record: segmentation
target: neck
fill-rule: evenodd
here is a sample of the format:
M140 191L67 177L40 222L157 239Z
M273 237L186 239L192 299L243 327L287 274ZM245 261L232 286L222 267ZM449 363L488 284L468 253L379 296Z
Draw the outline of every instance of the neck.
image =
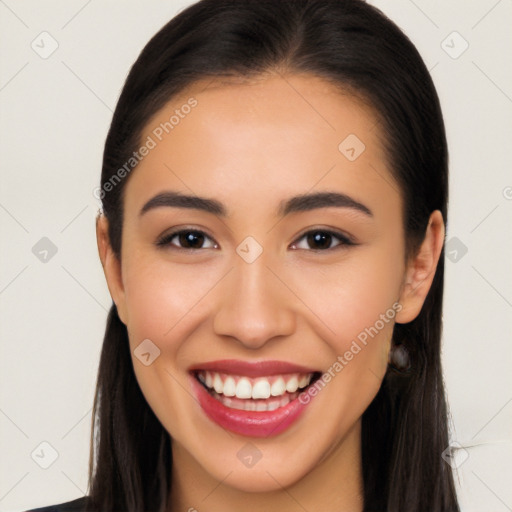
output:
M252 510L264 510L268 512L312 512L316 511L329 512L363 512L363 489L361 453L360 422L340 442L324 455L312 469L292 485L268 492L249 493L233 487L229 485L230 469L226 467L226 477L221 482L215 479L178 443L172 440L173 463L169 512L187 511L194 512L238 512L247 508L249 502ZM268 475L275 483L279 483L279 475Z

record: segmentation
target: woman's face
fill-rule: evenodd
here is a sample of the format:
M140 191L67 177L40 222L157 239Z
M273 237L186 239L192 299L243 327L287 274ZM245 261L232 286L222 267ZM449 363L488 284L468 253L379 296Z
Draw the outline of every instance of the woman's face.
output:
M125 187L121 264L118 271L108 271L109 286L121 318L127 326L136 378L148 403L171 436L175 462L244 491L269 491L295 483L318 466L340 467L341 459L359 468L361 416L378 391L385 374L394 321L409 321L420 310L402 300L406 270L401 196L386 162L377 121L371 110L351 96L341 94L325 81L311 76L292 75L285 78L277 76L247 83L198 83L174 99L151 120L140 139L147 149L139 152L140 161ZM313 372L325 374L297 396ZM315 200L315 194L332 194L331 199ZM192 197L180 201L173 194Z

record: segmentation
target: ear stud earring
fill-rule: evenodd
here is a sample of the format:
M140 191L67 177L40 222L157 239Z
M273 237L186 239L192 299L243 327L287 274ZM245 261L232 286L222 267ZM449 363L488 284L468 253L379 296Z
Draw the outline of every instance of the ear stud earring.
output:
M391 347L388 358L388 364L395 369L401 371L406 371L410 368L411 364L409 352L404 344L398 344Z

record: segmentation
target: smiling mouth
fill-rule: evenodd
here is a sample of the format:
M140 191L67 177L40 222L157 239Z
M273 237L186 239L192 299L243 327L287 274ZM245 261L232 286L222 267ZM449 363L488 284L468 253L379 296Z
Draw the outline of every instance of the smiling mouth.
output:
M247 376L231 374L213 371L197 370L192 373L196 379L207 391L211 396L228 408L249 411L263 412L270 411L286 406L320 378L322 372L298 373L293 373L252 378Z

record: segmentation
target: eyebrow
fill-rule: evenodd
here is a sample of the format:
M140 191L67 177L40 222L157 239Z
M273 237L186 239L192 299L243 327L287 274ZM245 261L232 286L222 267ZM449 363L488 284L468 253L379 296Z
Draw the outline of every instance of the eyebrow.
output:
M179 192L167 191L158 194L145 203L139 214L141 216L150 210L162 207L171 207L195 209L205 211L217 215L225 217L228 213L222 203L216 200L196 196L186 195Z
M373 212L365 205L345 194L334 192L318 192L316 193L298 195L280 202L278 213L282 217L294 212L302 212L327 207L337 207L353 209L373 218ZM140 216L153 209L164 207L186 208L199 210L223 217L228 215L227 209L222 203L214 199L206 198L193 195L187 195L174 191L166 191L156 195L144 204L138 216Z

